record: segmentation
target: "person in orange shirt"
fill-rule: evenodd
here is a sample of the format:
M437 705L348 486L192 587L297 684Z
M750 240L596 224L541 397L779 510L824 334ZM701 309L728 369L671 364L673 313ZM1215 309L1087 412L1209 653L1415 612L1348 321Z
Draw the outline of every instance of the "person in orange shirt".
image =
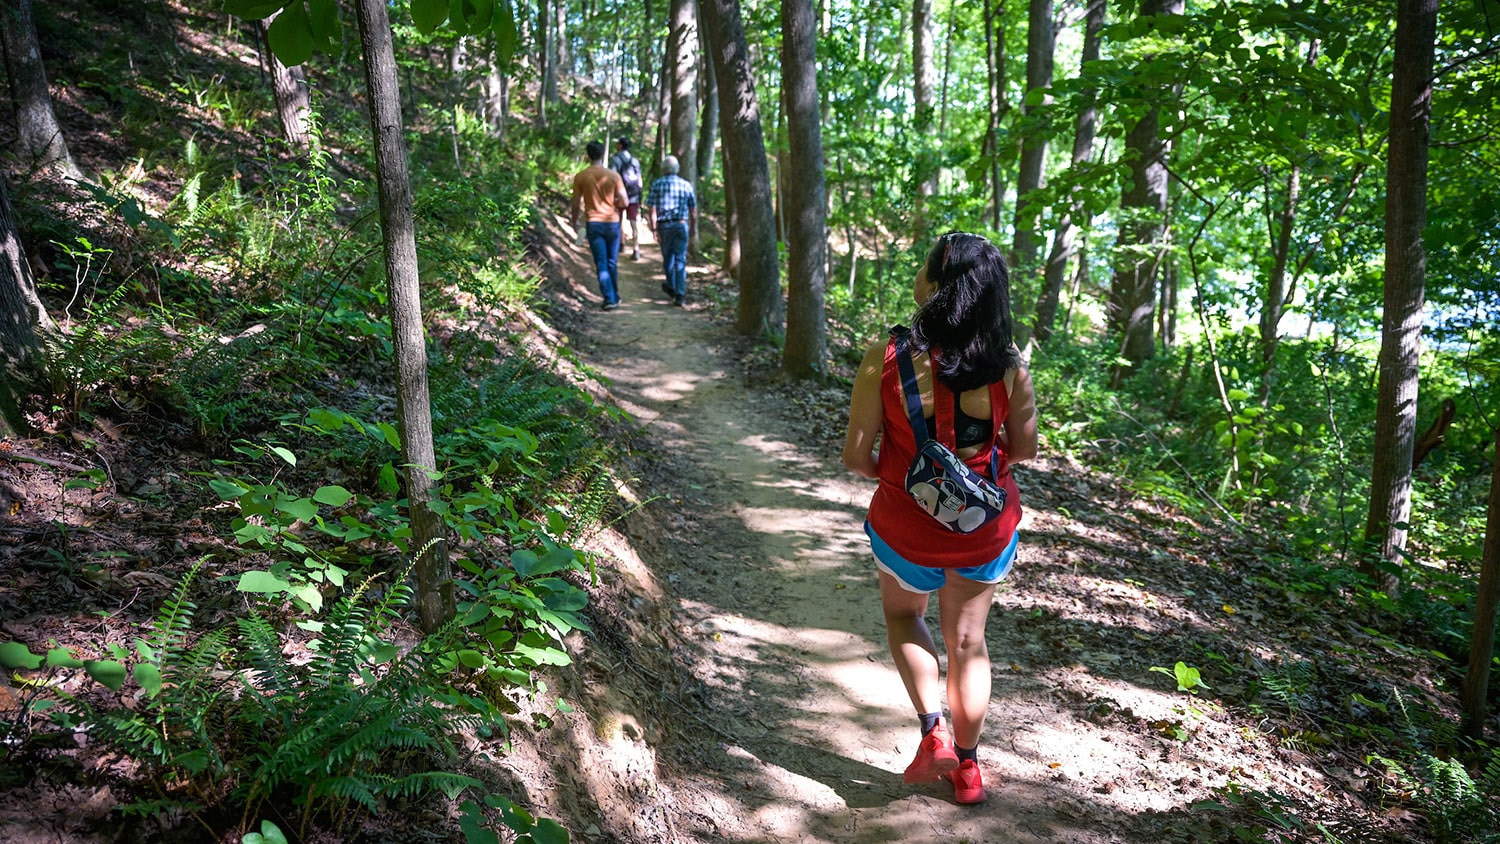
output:
M620 246L620 215L630 202L619 174L604 166L605 145L596 141L587 143L586 154L590 165L574 176L569 220L577 230L580 213L586 214L586 235L595 265L600 291L603 298L602 310L615 310L619 305L617 260Z

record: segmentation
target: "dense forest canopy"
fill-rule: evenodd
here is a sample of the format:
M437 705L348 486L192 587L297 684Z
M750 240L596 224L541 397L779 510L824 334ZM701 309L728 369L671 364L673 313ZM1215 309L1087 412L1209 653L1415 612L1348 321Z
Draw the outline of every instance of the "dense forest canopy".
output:
M586 141L630 137L650 180L668 153L683 159L710 224L695 248L733 284L734 328L772 351L783 377L845 384L868 342L910 316L912 274L936 236L953 228L984 234L1008 253L1020 343L1041 397L1043 450L1110 471L1133 490L1268 542L1294 599L1348 597L1337 611L1452 663L1439 685L1466 686L1463 732L1477 740L1492 726L1497 536L1494 483L1500 390L1500 10L1495 0L1154 0L904 1L626 0L227 0L223 3L0 2L8 93L0 213L0 434L98 452L98 431L116 415L149 421L168 443L199 455L207 506L161 505L183 520L222 510L222 532L245 564L237 589L321 631L330 611L341 625L311 668L326 718L368 727L348 677L389 663L379 694L423 731L412 743L440 749L451 729L504 722L503 707L383 646L410 601L430 642L422 658L545 698L544 671L570 662L563 640L581 629L592 560L579 546L612 512L615 413L550 368L561 355L527 348L505 324L538 309L535 241ZM187 732L151 739L169 717L218 705L192 679L228 652L230 639L186 642L193 567L136 650L50 651L47 668L79 668L115 691L129 677L161 704L131 716L70 696L62 722L105 721L112 741L152 763L163 782L200 777L191 805L231 798L248 819L271 795L303 790L303 824L383 800L470 785L462 776L413 771L378 785L327 787L308 758L198 755ZM282 617L264 610L239 622L236 642L291 692L302 665L272 668ZM79 457L64 493L122 482ZM39 670L42 656L8 641L0 654L8 668ZM374 610L360 605L376 572L398 573ZM349 751L361 764L393 749L383 743ZM265 710L255 724L296 721L290 710ZM414 690L437 691L444 707L414 703ZM66 494L52 520L68 524Z

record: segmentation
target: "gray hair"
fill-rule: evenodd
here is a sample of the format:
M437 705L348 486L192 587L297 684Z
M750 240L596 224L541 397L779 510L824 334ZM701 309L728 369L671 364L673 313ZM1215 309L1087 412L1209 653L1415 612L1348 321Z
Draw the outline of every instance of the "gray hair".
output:
M662 169L665 174L671 175L680 173L680 165L678 159L672 155L667 155L662 162Z

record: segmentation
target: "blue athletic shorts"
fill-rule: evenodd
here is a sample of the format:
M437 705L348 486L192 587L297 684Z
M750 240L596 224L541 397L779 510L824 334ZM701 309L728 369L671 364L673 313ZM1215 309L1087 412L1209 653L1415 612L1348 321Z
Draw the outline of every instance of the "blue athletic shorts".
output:
M903 558L875 533L867 521L864 526L879 569L894 577L900 586L907 591L922 594L929 594L938 590L944 585L948 572L975 582L991 584L998 583L1008 575L1013 562L1019 539L1018 530L1013 536L1009 544L995 560L978 566L946 569L918 565Z

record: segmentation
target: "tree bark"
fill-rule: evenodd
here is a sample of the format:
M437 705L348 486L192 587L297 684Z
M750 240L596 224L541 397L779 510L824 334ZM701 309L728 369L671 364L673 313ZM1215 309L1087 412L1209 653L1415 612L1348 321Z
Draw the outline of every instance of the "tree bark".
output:
M1379 558L1394 566L1407 539L1405 525L1410 513L1411 467L1419 385L1419 358L1425 283L1425 253L1422 236L1426 221L1427 167L1438 0L1398 0L1396 22L1387 167L1384 306L1377 392L1370 502L1364 537L1367 544L1378 551ZM1362 555L1362 570L1373 578L1377 587L1391 596L1399 587L1399 579L1369 555Z
M432 508L437 492L432 478L436 468L427 374L427 357L422 318L412 198L400 108L400 98L390 25L384 0L356 0L373 132L389 305L393 327L398 413L413 534L411 553L416 554L417 604L422 629L431 633L452 618L456 609L443 521Z
M0 434L8 436L24 431L27 427L19 407L19 399L27 385L41 379L46 369L45 338L57 330L38 295L9 200L4 180L0 178Z
M1026 279L1032 277L1037 260L1034 212L1030 207L1033 192L1044 186L1043 169L1047 148L1046 137L1038 129L1024 134L1021 147L1014 220L1011 264L1014 278ZM1055 42L1052 0L1030 0L1028 9L1027 96L1050 89L1053 77ZM1039 107L1026 105L1023 99L1022 116L1033 114ZM1045 94L1044 105L1051 102L1051 94ZM1023 304L1018 310L1024 314L1026 309ZM1024 346L1025 338L1019 338L1019 342Z
M727 163L726 172L737 207L736 230L741 250L736 331L753 336L778 333L784 325L771 187L752 67L745 39L738 0L704 0L701 6L713 51L723 124L721 130Z
M1263 405L1268 398L1271 388L1271 370L1279 341L1279 324L1285 308L1287 295L1287 280L1293 228L1295 224L1301 190L1301 174L1299 165L1293 164L1286 178L1284 203L1276 216L1276 228L1274 233L1272 266L1266 284L1259 328L1260 351L1263 370Z
M996 231L1001 230L1001 219L1005 193L999 147L999 129L1008 107L1004 93L1006 57L1004 43L1004 0L985 0L984 17L986 43L988 112L986 133L983 144L983 155L986 161L991 192L991 228Z
M705 59L702 64L702 83L703 96L697 148L696 175L700 185L709 181L713 167L720 120L717 84L713 62L708 60L709 50L706 34L700 31L700 50ZM703 191L699 190L699 201L702 202Z
M1043 289L1037 303L1032 340L1039 344L1045 342L1052 334L1062 288L1067 276L1067 267L1077 251L1075 243L1080 223L1085 222L1086 212L1082 205L1079 188L1074 187L1068 212L1064 214L1054 235L1053 244L1045 268ZM1091 160L1097 125L1097 90L1087 89L1081 92L1081 106L1075 122L1075 135L1072 150L1072 164L1075 174ZM1098 59L1100 50L1100 34L1106 18L1107 0L1091 0L1086 10L1084 42L1081 61L1081 68Z
M290 146L303 151L309 145L310 92L303 66L287 67L277 58L270 48L268 37L270 26L280 12L260 21L262 51L271 80L274 98L283 138Z
M83 175L72 158L54 109L37 37L31 0L3 0L0 10L0 39L3 43L7 72L15 108L15 121L21 151L34 165L53 168L72 178L79 178Z
M1108 335L1118 343L1118 354L1129 363L1112 367L1112 383L1115 387L1155 353L1154 320L1156 272L1160 257L1160 243L1165 231L1164 217L1167 204L1168 173L1164 161L1165 151L1159 136L1159 103L1152 103L1147 113L1127 132L1125 158L1131 170L1132 183L1122 193L1122 215L1113 264L1114 274L1106 306ZM1140 16L1182 13L1185 0L1145 0Z
M1485 541L1480 576L1475 596L1476 604L1472 627L1469 661L1462 692L1462 728L1467 737L1482 741L1488 712L1488 682L1495 638L1497 611L1500 606L1500 426L1494 430L1495 445Z
M680 165L679 176L697 188L697 171L696 135L698 118L697 99L697 48L698 44L696 0L672 0L668 41L667 60L671 75L670 128L669 142L672 154L678 157Z
M935 77L932 16L934 0L913 0L911 20L912 38L914 115L913 127L919 138L927 137L933 126L935 114L933 95ZM919 198L933 195L937 189L937 173L924 144L916 163L916 175Z
M815 22L811 0L782 0L782 63L788 132L786 194L788 257L787 335L782 358L782 371L796 379L820 375L825 371L826 336L824 306L826 275L826 196L819 102L816 77Z

